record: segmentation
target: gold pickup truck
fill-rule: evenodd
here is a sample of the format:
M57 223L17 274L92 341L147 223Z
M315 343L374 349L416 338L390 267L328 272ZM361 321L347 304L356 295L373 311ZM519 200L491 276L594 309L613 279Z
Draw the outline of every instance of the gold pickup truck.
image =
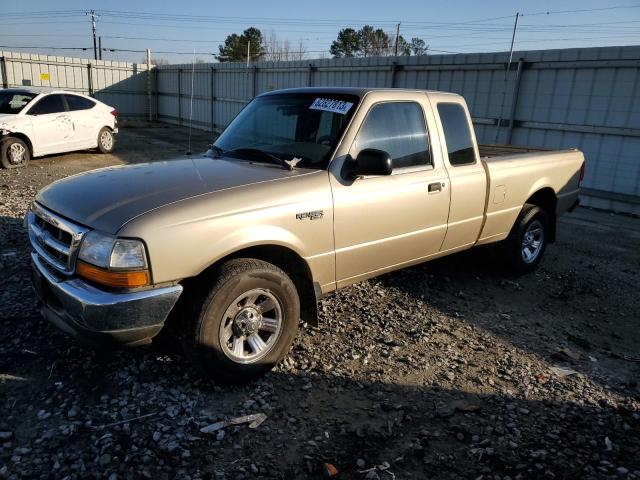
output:
M584 172L584 156L579 150L544 151L503 146L478 147L466 103L460 95L428 91L346 88L308 88L275 91L258 96L245 107L203 156L191 156L168 161L100 169L59 180L39 192L26 219L31 243L34 285L42 302L44 316L65 331L90 341L134 345L147 343L169 323L184 335L188 348L207 373L223 381L246 381L267 371L287 354L301 319L315 325L318 298L344 286L387 272L484 244L500 242L507 261L516 272L526 273L538 266L548 243L554 241L557 216L577 205L580 182Z

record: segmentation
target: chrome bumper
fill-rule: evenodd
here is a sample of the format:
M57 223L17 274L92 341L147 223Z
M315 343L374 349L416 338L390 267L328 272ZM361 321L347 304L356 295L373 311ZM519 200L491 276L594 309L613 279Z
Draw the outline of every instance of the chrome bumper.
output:
M36 293L42 303L42 315L65 332L94 343L115 343L129 345L148 343L162 328L166 319L174 306L183 289L180 285L133 292L114 293L101 290L77 278L59 278L47 268L36 252L31 253L33 285Z

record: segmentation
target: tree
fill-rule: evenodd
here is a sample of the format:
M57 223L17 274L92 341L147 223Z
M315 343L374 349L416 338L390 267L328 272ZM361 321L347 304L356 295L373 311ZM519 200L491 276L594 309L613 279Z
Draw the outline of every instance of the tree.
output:
M406 41L402 35L398 35L398 56L411 56L411 49L410 44ZM390 47L391 51L388 55L395 55L395 44L396 40L394 35L390 42Z
M395 35L390 36L382 29L377 29L370 25L365 25L359 31L349 28L344 29L340 31L337 38L331 45L330 52L334 58L349 57L392 56L396 54L396 40ZM420 40L424 46L424 41L417 39L413 39L411 44L406 41L400 34L398 37L398 56L408 56L412 54L412 45L414 41Z
M409 46L412 55L417 56L422 56L427 54L428 46L425 41L419 38L415 37L411 39Z
M363 57L374 56L385 56L389 54L390 38L382 29L375 29L371 25L366 25L358 32L360 39L361 53Z
M261 31L253 26L243 31L242 35L234 34L227 36L224 45L219 45L219 54L216 58L221 62L230 62L247 61L247 46L249 46L250 61L259 61L264 57L265 51L263 44L263 37Z
M288 61L303 60L306 53L306 46L303 40L299 40L298 45L292 48L291 43L287 38L283 41L278 41L275 31L272 31L268 39L265 43L264 49L265 51L264 60L273 61Z
M330 51L334 58L353 57L357 55L360 50L360 34L351 28L345 28L340 31L336 40L331 44Z

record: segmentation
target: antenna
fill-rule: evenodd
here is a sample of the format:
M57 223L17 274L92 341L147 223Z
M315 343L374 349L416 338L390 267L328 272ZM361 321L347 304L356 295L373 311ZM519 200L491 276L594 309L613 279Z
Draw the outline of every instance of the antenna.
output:
M194 86L195 61L196 52L194 48L193 56L191 78L191 84L190 105L189 124L188 145L188 149L186 153L188 155L192 154L191 148L192 126L193 108Z

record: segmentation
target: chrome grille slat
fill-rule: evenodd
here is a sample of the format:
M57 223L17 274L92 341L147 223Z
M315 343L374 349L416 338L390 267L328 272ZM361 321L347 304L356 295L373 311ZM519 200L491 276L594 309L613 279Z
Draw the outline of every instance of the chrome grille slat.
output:
M54 239L52 235L47 231L42 229L35 224L31 224L30 227L33 231L36 237L41 240L47 245L58 252L68 257L70 254L70 247L60 242L59 239Z
M56 270L66 275L72 275L75 270L75 263L80 243L84 235L89 229L75 224L34 203L27 217L28 229L30 241L37 254L47 263Z

